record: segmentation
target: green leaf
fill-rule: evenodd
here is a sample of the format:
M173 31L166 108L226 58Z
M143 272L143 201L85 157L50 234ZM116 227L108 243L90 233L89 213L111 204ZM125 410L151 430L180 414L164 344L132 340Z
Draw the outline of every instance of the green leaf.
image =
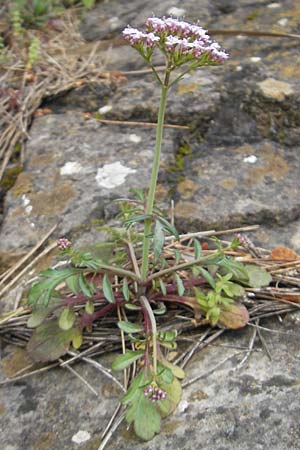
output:
M159 376L161 380L168 384L172 383L172 382L174 378L173 372L169 368L165 367L160 364L158 364L158 366L160 370Z
M42 272L40 274L44 279L35 283L32 287L29 292L28 299L28 305L44 304L46 307L53 295L55 288L61 283L71 276L79 273L78 269L74 268L59 269L61 270L53 269L49 269Z
M138 397L132 404L128 409L126 413L125 418L128 424L133 423L133 427L136 435L145 441L151 440L156 434L160 432L160 426L161 420L160 415L151 401L145 397L143 391L141 390Z
M166 285L162 279L159 279L160 289L163 295L166 296L167 294Z
M136 215L131 217L125 221L124 222L125 227L128 228L133 224L139 222L146 221L144 220L151 219L152 217L152 215L148 214L142 214L140 215Z
M181 257L181 253L178 249L174 249L175 260L175 264L178 265L180 261Z
M88 283L83 273L81 273L79 277L79 286L84 295L85 295L88 297L93 297L95 290L94 286L90 283Z
M129 303L125 303L125 305L124 305L126 309L133 311L139 311L141 310L141 306L135 304Z
M147 381L151 381L152 380L147 380L147 376L145 370L141 370L131 383L130 386L127 391L124 395L121 400L123 405L127 405L135 400L135 398L139 396L141 387L145 386L147 383Z
M153 244L154 258L155 262L157 262L162 253L163 248L164 244L165 235L164 234L164 228L162 224L159 220L156 220L154 229L153 240Z
M68 308L64 308L60 315L59 320L59 327L63 330L68 330L72 328L76 318L74 310L72 307L66 307Z
M140 350L138 351L128 351L124 354L120 355L113 361L112 365L112 369L118 371L118 370L122 370L124 369L144 355L144 350Z
M177 331L175 330L170 330L166 331L159 331L157 334L157 338L162 342L172 342L176 339L177 335Z
M183 369L176 365L169 362L169 361L163 360L165 361L160 362L161 365L171 370L174 376L180 379L182 379L185 377L185 373L184 373Z
M88 314L93 314L95 309L94 303L90 301L87 301L85 305L85 312Z
M37 306L32 312L27 322L27 327L30 328L35 328L42 324L51 311L51 309L43 306Z
M80 292L79 279L78 274L71 276L70 277L66 279L66 283L68 287L71 291L73 293L76 295Z
M199 267L200 272L201 274L210 285L214 290L216 286L216 285L215 281L211 274L205 269L201 267Z
M185 288L181 279L179 275L177 274L175 274L175 279L177 286L178 295L180 296L184 296L183 295L185 291Z
M130 334L134 333L138 333L142 331L143 331L143 327L140 326L130 322L123 321L119 321L118 323L118 327L123 331L126 333L130 333Z
M160 216L156 218L161 222L164 227L165 231L166 231L171 235L173 235L178 241L179 239L179 235L175 227L168 222L164 217Z
M115 300L113 292L111 283L110 282L107 274L105 274L103 278L103 292L105 297L108 301L110 303L115 303Z
M83 340L82 331L78 328L74 328L76 329L73 329L72 341L72 345L74 348L75 349L79 349L82 344Z
M122 290L124 297L127 302L130 300L130 291L128 285L128 281L126 277L123 280Z
M157 383L161 389L167 393L166 399L158 401L157 403L161 417L165 417L172 413L175 409L181 399L182 393L182 388L180 383L175 376L173 380L170 384L164 382L160 375L157 379Z
M266 286L268 286L272 280L272 278L270 274L264 269L260 267L253 265L245 265L245 269L247 272L248 278L249 280L247 284L252 287L254 288L258 288Z
M194 255L196 256L194 256L196 260L200 258L202 255L202 248L200 243L198 239L194 238L193 240L194 248Z
M246 268L242 263L231 258L227 257L226 257L221 261L220 260L219 265L222 270L220 271L223 273L231 273L233 278L238 281L243 282L247 282L249 278L248 275Z
M168 310L167 309L165 305L163 302L158 302L157 304L158 308L152 311L156 315L161 315L166 314L164 313Z
M56 360L67 352L73 337L74 329L62 330L59 326L57 320L53 320L43 324L35 329L27 345L27 350L34 361L39 362L46 362Z

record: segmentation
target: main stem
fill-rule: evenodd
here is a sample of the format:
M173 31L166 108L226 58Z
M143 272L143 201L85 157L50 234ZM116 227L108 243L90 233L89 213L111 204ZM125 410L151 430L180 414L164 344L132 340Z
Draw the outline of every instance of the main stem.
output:
M156 132L156 140L153 164L151 177L147 201L146 210L146 214L152 215L153 211L154 201L158 175L160 162L161 146L162 142L164 118L165 114L166 105L168 88L169 73L167 72L164 84L162 85L160 105L159 109L157 125ZM148 267L149 263L149 255L151 236L151 232L152 218L150 218L145 220L144 226L143 247L142 261L141 274L141 279L144 280L147 278Z

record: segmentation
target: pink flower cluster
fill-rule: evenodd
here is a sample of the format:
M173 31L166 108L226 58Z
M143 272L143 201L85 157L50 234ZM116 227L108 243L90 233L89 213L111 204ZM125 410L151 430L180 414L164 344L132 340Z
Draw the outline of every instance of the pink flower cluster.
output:
M216 42L212 42L206 31L200 26L169 17L170 18L161 18L153 17L147 19L145 23L146 27L146 32L144 32L129 26L124 29L123 34L124 38L129 41L131 45L135 47L144 46L152 48L156 45L165 51L175 54L179 56L188 57L188 59L198 59L204 55L212 62L217 63L222 63L228 58L228 54L222 50L220 45Z
M62 250L64 250L70 247L71 245L71 241L70 241L66 238L64 237L62 237L58 239L58 244L57 242L58 247Z
M144 395L149 398L152 402L157 402L157 401L165 399L167 394L166 393L166 392L161 389L157 387L153 387L152 385L148 385L145 389L144 391Z

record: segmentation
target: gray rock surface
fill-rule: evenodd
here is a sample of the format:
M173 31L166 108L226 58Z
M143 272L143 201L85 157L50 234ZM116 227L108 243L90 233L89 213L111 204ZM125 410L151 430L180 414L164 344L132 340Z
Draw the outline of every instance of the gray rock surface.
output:
M238 332L229 332L194 358L186 370L186 380L203 374L202 378L185 389L182 400L176 412L162 422L162 433L150 442L142 443L122 424L106 449L161 450L190 450L194 449L225 450L257 450L264 449L281 450L285 449L298 450L300 441L299 422L300 407L299 402L299 359L300 317L298 312L286 317L282 325L276 320L263 323L275 332L262 331L272 358L271 362L264 352L258 339L248 362L239 369L238 365L245 355L253 329L249 328ZM102 433L118 401L119 389L91 366L81 364L74 367L97 391L99 397L90 392L82 382L67 370L55 369L1 388L0 397L1 430L0 434L2 448L6 450L98 450ZM27 365L29 361L20 349L7 347L0 365L2 379ZM89 439L79 445L72 441L80 430L89 433ZM106 358L100 362L108 366L112 358Z

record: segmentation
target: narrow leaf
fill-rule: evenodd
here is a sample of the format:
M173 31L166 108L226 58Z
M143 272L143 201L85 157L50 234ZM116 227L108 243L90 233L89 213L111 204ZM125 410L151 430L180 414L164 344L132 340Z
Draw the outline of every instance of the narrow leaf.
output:
M210 273L205 269L203 267L199 267L200 272L202 275L214 290L216 286L216 283L214 279Z
M166 296L167 294L166 285L162 279L159 279L160 289L163 295Z
M120 355L113 361L112 366L112 370L116 370L117 371L122 370L124 369L137 360L143 356L144 352L144 350L140 350L138 351L128 351L124 354Z
M183 295L185 291L185 288L181 279L179 275L177 274L175 274L175 278L177 286L178 295L180 296L184 296Z
M130 291L128 285L128 281L126 277L123 279L123 283L122 290L125 300L128 302L130 298Z
M123 331L126 333L138 333L142 331L143 331L143 327L140 326L130 322L123 321L119 321L118 323L118 327Z
M200 258L202 255L202 250L201 245L198 239L194 238L193 240L194 248L194 252L195 258L196 260Z
M115 300L113 292L111 283L110 282L107 274L105 274L103 278L103 292L106 299L111 303L115 303Z
M85 295L88 297L92 297L94 293L94 286L87 282L87 281L83 273L81 273L79 277L79 285L80 289L83 293Z
M163 248L164 244L165 235L164 234L164 228L162 224L159 220L156 220L153 237L153 243L154 259L156 263L162 253Z

